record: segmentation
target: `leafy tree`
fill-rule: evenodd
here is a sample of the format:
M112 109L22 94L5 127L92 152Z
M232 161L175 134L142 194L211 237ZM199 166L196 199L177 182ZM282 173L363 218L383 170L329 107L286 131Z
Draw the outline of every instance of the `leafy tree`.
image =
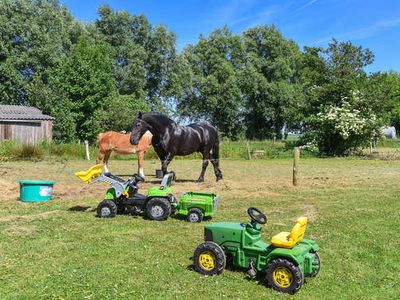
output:
M95 118L99 115L96 112L104 109L106 101L109 97L116 94L116 84L112 74L112 66L111 61L108 55L110 51L109 46L105 44L96 44L88 37L82 36L74 47L71 55L67 57L61 73L60 87L65 93L71 104L71 112L74 116L76 127L76 134L79 139L85 139L94 140L98 132L102 130L101 125Z
M163 101L175 93L171 89L170 79L171 78L176 57L175 40L175 34L170 31L164 26L152 26L144 15L131 15L125 11L120 11L114 12L110 6L106 5L99 8L99 18L96 22L96 26L105 39L112 47L113 72L118 86L119 93L125 95L132 95L136 99L145 97L146 101L150 104L153 109L164 110Z
M373 55L370 50L355 46L350 42L340 42L333 40L326 49L316 48L306 48L301 61L301 78L304 86L306 101L303 102L302 113L304 117L305 142L312 143L316 142L321 153L329 155L344 155L357 148L369 143L373 133L379 127L379 121L375 121L377 116L370 105L364 91L359 88L367 78L364 67L373 62ZM345 133L337 128L355 128L362 123L364 127ZM327 120L323 114L329 114L335 116Z
M31 1L25 0L0 0L0 99L1 103L35 105L49 113L48 105L56 96L49 87L51 83L53 75L62 63L76 36L80 33L81 27L73 18L67 9L54 0L43 1L35 0ZM33 98L35 94L41 93L42 99ZM42 92L37 89L45 87L46 92Z
M272 136L281 137L281 130L285 123L293 127L295 122L294 118L296 114L293 110L298 106L299 94L300 89L298 85L297 73L297 62L300 55L300 51L296 43L291 40L286 40L275 26L260 26L244 31L243 37L246 48L246 67L242 74L242 90L246 104L246 109L247 137L260 139L265 138L271 138Z
M244 107L242 100L238 74L239 70L243 65L244 49L242 41L239 36L234 36L226 27L221 30L217 30L211 33L208 38L201 36L199 41L196 45L187 47L184 51L181 57L182 61L180 66L181 90L177 97L178 110L182 116L192 119L201 119L211 121L224 135L233 139L238 138L243 130Z
M360 85L360 89L365 90L366 106L370 107L371 110L375 112L380 120L380 123L385 126L394 125L399 133L400 131L400 75L396 72L379 72L371 75Z
M131 130L132 122L138 112L149 111L150 107L148 103L142 99L135 99L130 95L119 95L115 96L112 96L106 101L102 110L97 110L96 113L97 128L100 128L104 131L108 130L121 131L125 131L129 132Z

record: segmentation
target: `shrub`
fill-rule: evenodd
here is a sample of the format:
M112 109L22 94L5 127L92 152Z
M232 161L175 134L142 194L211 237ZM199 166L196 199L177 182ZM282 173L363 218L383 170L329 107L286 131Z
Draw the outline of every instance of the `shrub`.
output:
M321 154L332 156L337 156L346 155L353 151L357 150L361 147L369 145L375 133L379 127L377 123L376 117L373 113L362 111L352 107L350 103L345 100L347 99L342 99L342 106L337 106L329 105L326 109L319 113L312 119L311 126L311 130L306 133L304 140L307 142L304 147L312 151L318 149Z
M18 159L27 160L25 159L32 160L38 160L42 159L44 155L44 151L43 150L40 146L36 145L29 144L25 144L23 145L18 147L16 151L13 152L13 157L14 159Z

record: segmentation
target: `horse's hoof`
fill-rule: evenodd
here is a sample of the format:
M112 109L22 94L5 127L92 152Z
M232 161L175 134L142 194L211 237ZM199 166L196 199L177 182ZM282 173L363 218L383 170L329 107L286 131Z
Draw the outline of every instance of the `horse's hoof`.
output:
M223 177L221 176L216 178L216 182L217 182L223 179Z
M204 182L204 178L199 178L197 181L198 183L203 182Z

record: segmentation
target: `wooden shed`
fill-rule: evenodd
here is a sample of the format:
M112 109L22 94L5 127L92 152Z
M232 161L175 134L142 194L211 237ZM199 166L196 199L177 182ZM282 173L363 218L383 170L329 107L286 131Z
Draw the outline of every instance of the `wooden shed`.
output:
M7 139L10 140L15 140L25 144L35 144L44 140L51 141L52 139L52 127L54 118L50 116L42 114L42 112L38 109L33 107L13 105L0 105L0 142Z

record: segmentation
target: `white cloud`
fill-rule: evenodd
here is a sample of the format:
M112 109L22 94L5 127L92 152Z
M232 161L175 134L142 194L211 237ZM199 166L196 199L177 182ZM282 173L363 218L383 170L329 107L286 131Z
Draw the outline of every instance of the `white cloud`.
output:
M302 10L309 6L318 1L319 0L313 0L309 1L302 6L295 11L298 11Z
M328 42L334 38L341 39L356 40L360 40L368 38L374 36L386 28L396 27L396 26L400 25L400 17L395 19L385 19L377 22L369 26L364 27L359 29L330 36L331 37L325 37L313 42L313 44L323 44Z

